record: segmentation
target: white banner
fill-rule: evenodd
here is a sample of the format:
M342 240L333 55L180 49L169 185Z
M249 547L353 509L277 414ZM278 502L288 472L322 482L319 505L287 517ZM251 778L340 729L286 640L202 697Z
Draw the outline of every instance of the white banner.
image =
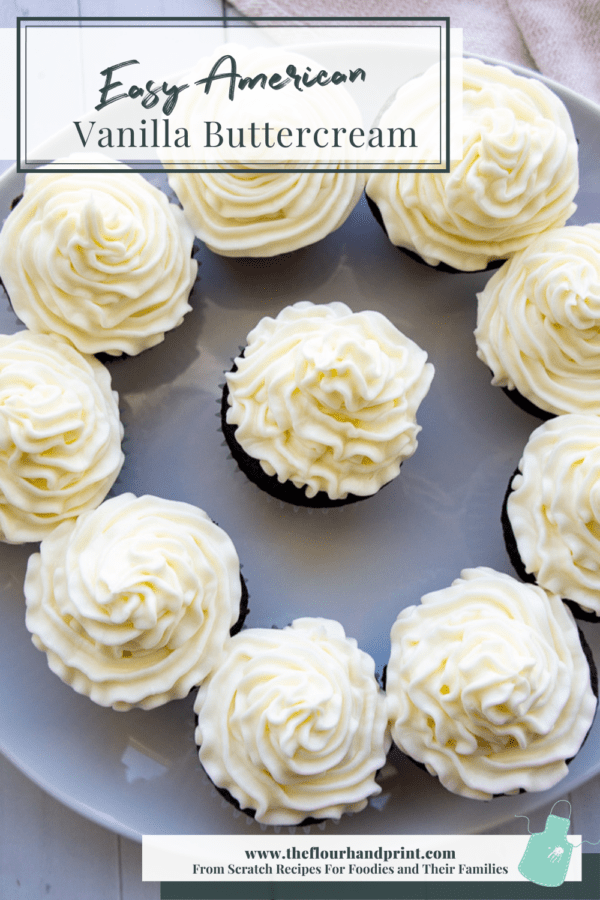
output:
M137 24L137 20L22 20L19 28L18 117L18 163L25 171L74 154L99 154L144 170L161 164L171 170L220 171L223 166L236 169L279 167L292 171L318 166L324 171L381 167L447 170L450 159L461 157L461 31L446 29L447 19L398 20L394 27L222 28L219 21L157 19ZM380 126L378 116L399 87L429 69L432 74L418 91L427 93L428 115L416 122L410 109L401 108ZM393 43L397 49L392 66L384 64L378 46ZM69 170L79 170L84 163L78 159Z
M290 835L249 836L229 835L152 835L143 837L143 859L142 876L144 881L370 881L480 881L501 882L528 881L518 869L531 837L526 834L509 836L485 835L358 836ZM581 881L581 836L569 835L569 842L573 847L565 881ZM551 848L548 866L565 855L565 847Z

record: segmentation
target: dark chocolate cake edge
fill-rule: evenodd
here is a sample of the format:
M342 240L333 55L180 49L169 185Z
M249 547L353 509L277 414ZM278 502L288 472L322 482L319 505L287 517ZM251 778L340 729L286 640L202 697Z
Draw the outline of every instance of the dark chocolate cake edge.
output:
M409 249L398 245L394 245L398 250L406 255L416 262L434 271L450 274L478 274L485 272L496 270L502 266L506 260L492 260L484 268L477 270L461 270L441 261L435 266L428 263L415 251ZM365 191L365 196L369 207L375 219L389 239L388 233L384 223L383 218L378 206Z

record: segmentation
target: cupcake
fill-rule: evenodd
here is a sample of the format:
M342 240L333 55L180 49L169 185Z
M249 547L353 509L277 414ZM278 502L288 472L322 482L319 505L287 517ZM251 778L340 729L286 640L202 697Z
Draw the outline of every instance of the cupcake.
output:
M0 233L0 275L16 314L32 332L57 333L69 339L82 353L136 354L163 341L165 333L180 324L190 308L188 298L197 274L197 262L191 258L193 234L180 209L141 176L121 166L122 171L61 173L48 171L51 167L27 175L24 195L8 217ZM54 166L96 165L100 168L107 158L91 153L55 161Z
M401 463L417 450L417 410L429 388L434 372L425 352L403 334L382 314L372 311L353 313L345 304L337 302L323 305L301 302L282 310L276 318L264 317L249 334L245 349L227 376L222 407L224 433L235 460L249 478L272 495L298 505L317 506L339 505L372 495L399 474Z
M115 482L125 459L120 445L124 430L119 419L118 396L111 388L110 373L94 357L82 355L63 337L23 331L12 335L0 335L0 540L10 543L38 541L48 536L57 525L99 505Z
M491 262L505 259L527 246L538 233L564 225L575 209L573 199L578 189L577 145L569 115L561 100L539 81L514 74L503 66L489 65L475 59L463 59L463 158L451 163L450 172L385 172L369 175L366 193L377 209L392 243L415 254L430 266L445 265L461 271L484 270ZM433 115L438 117L439 69L438 65L400 88L393 103L382 115L380 127L395 126L399 121L410 122L418 133L425 133ZM432 134L439 133L439 125L429 128Z
M390 743L386 720L384 696L375 679L373 659L357 647L356 641L347 637L340 623L327 619L300 618L284 629L247 629L229 641L224 659L200 688L194 707L198 717L196 736L200 760L210 779L220 791L228 793L238 807L267 825L298 825L307 819L338 818L345 812L358 812L367 806L368 798L381 792L374 777L384 763Z
M489 367L493 375L492 384L502 386L515 401L524 398L541 417L570 413L600 415L600 224L554 229L536 238L530 246L518 253L492 277L478 297L477 327L475 333L478 357Z
M505 505L504 531L509 555L519 575L537 583L548 591L575 602L595 619L600 613L600 417L569 414L549 420L534 431L525 447L517 472L510 482Z
M392 650L387 672L386 693L393 740L402 751L426 767L448 790L465 797L487 801L498 794L547 790L568 774L567 762L577 754L592 724L596 706L589 666L572 614L558 596L485 567L464 570L450 587L425 595L420 604L401 611L392 629Z
M215 254L232 257L268 257L293 251L319 241L342 225L360 198L364 185L364 176L339 160L350 160L354 153L346 135L362 122L360 112L347 90L340 84L296 88L293 77L279 83L278 89L271 88L271 78L293 69L301 76L307 69L316 74L321 66L308 58L284 49L263 47L252 50L228 44L200 62L181 79L191 87L180 94L172 115L173 127L185 128L191 145L184 150L159 151L173 188L195 233ZM233 60L244 79L258 79L254 89L237 87L232 99L230 80L222 77L232 62L219 69L222 80L212 81L206 94L201 84L222 55ZM303 129L305 141L299 144L298 133ZM269 85L260 85L261 76L269 79ZM332 125L337 126L338 138L334 139Z
M126 493L105 501L99 508L57 527L29 560L25 581L26 623L36 647L46 653L49 666L64 682L100 705L121 711L137 707L150 709L187 695L192 687L199 685L219 662L231 630L239 618L243 591L237 553L230 538L201 510L187 503Z

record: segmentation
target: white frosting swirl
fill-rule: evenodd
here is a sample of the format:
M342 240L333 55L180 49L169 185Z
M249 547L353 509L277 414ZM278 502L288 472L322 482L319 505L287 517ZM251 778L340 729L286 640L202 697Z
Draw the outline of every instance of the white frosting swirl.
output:
M240 611L241 584L238 557L230 538L199 509L189 504L155 497L123 494L106 501L97 509L59 527L41 543L40 552L30 557L25 582L26 624L36 648L46 652L49 666L63 681L101 705L124 711L136 706L148 709L185 696L193 686L198 685L218 662Z
M380 173L369 176L366 191L379 208L391 243L417 252L431 266L442 262L464 271L483 269L491 260L504 259L526 246L536 234L549 228L563 225L576 208L572 201L578 189L577 145L569 115L561 100L541 82L514 74L502 66L489 65L474 59L463 59L463 159L452 163L450 173ZM392 106L382 115L381 127L394 126L399 119L419 129L419 122L440 113L423 105L424 98L436 96L435 84L439 85L439 71L437 66L400 88Z
M250 333L243 357L234 360L238 370L227 374L230 406L226 421L237 426L235 437L246 453L259 460L266 473L305 489L308 498L323 490L332 499L344 498L350 493L360 496L370 495L399 474L401 462L416 451L419 427L416 423L417 408L428 391L434 372L425 352L403 334L381 313L369 311L354 314L343 302L322 305L301 302L282 310L276 318L264 317Z
M136 354L163 341L165 332L180 324L190 308L187 299L196 278L197 264L190 256L194 236L181 210L141 176L122 167L126 172L52 173L50 167L27 176L24 196L8 217L0 234L0 274L16 313L31 331L58 333L68 338L82 353ZM102 164L104 156L92 154L57 160L53 165Z
M515 476L507 504L507 510L521 559L527 572L534 574L538 583L547 590L574 601L600 616L600 417L568 414L545 423L533 432L524 450L519 466L520 473Z
M475 799L489 799L495 794L548 789L568 774L566 761L577 753L593 721L596 703L591 687L589 669L572 615L557 595L483 567L464 570L449 588L425 595L420 605L403 610L392 629L392 652L387 671L387 698L394 742L406 753L424 764L449 791Z
M231 638L224 660L200 689L194 708L198 715L196 735L201 763L215 785L230 792L242 809L255 809L257 821L272 825L295 825L309 817L338 819L343 813L363 810L369 797L380 792L374 776L384 763L390 743L386 720L384 696L375 680L373 659L358 648L355 640L346 637L342 626L333 620L302 618L283 629L248 629Z
M275 146L265 147L267 139L262 130L267 122L273 135L285 127L297 142L297 128L306 128L312 136L319 128L331 130L333 124L348 132L361 124L360 111L343 85L316 86L298 91L291 84L278 91L271 88L237 91L235 101L229 100L229 79L212 83L208 96L193 82L206 77L222 54L233 54L240 73L247 78L277 72L283 75L292 63L301 75L309 65L316 72L321 67L309 58L283 49L262 47L252 50L229 44L217 49L212 56L200 60L181 80L191 86L180 94L173 116L172 129L185 127L190 135L190 149L161 152L162 163L190 170L169 173L169 183L176 193L197 236L216 254L234 257L266 257L289 252L316 242L342 225L360 198L365 182L364 175L346 170L338 161L351 158L353 152L341 130L337 148L330 135L330 146L320 148L312 142L304 149L279 147L274 136L269 139ZM224 137L230 125L234 133L234 145L239 139L239 128L245 129L245 147L231 150L224 141L222 149L205 148L207 122L220 123ZM249 128L256 125L260 146L253 148ZM273 165L279 168L274 171L252 171ZM216 171L193 171L205 167ZM302 168L302 172L285 171Z
M123 430L119 417L117 393L111 390L111 378L106 368L93 357L83 356L64 339L55 335L42 335L23 331L10 336L0 335L0 539L10 543L37 541L48 535L63 519L71 519L101 503L117 477L125 458L120 447Z
M478 296L478 316L475 334L479 357L493 372L493 384L517 390L538 407L555 414L572 413L598 414L600 408L598 386L600 379L600 223L582 226L570 226L550 231L540 236L499 270Z

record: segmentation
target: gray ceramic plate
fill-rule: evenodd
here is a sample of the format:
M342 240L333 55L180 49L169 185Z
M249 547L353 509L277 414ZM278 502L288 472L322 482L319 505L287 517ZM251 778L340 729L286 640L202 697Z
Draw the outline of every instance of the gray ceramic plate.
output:
M120 396L127 460L114 492L151 493L198 504L229 532L238 548L250 593L249 626L282 626L299 616L321 615L337 619L382 668L389 657L389 631L399 611L429 591L447 586L466 566L486 565L510 573L500 526L500 508L507 481L537 420L515 407L490 381L488 370L474 355L475 294L486 283L487 275L445 275L413 262L390 245L363 200L343 227L320 243L286 257L254 262L223 259L199 247L200 272L186 321L159 346L137 357L108 364ZM377 308L426 350L437 371L432 387L418 414L422 430L416 455L403 465L401 476L370 500L326 512L295 509L270 499L246 480L229 457L219 429L218 406L223 373L258 319L304 298L319 303L342 299L355 310ZM138 839L142 833L250 833L260 828L221 799L202 773L193 741L193 696L151 712L118 713L100 708L65 685L47 669L45 656L34 649L24 625L23 576L31 547L1 546L0 551L1 660L0 693L0 750L35 782L76 811L122 834ZM336 833L452 833L484 830L562 796L600 771L600 722L599 718L566 779L550 792L498 798L489 803L465 800L446 792L436 780L397 754L382 773L382 793L362 814L322 827ZM581 184L574 224L600 220L596 153L600 138L600 109L569 91L551 84L569 108L580 143ZM0 217L6 216L11 200L22 191L22 178L10 170L0 181ZM13 332L21 328L5 299L0 298L0 332ZM583 625L596 657L600 660L600 625Z

